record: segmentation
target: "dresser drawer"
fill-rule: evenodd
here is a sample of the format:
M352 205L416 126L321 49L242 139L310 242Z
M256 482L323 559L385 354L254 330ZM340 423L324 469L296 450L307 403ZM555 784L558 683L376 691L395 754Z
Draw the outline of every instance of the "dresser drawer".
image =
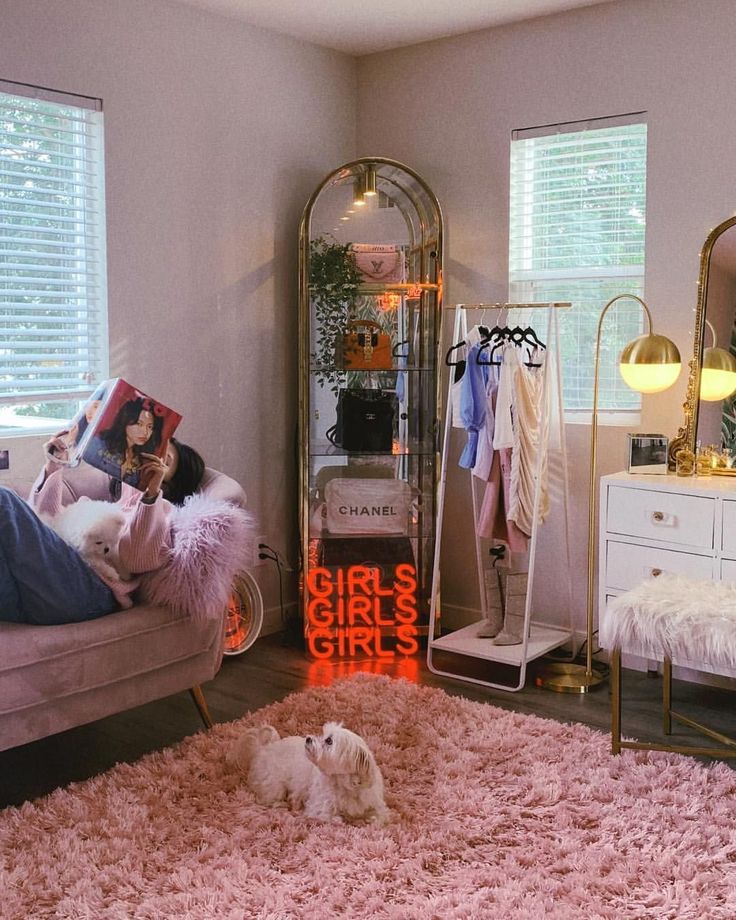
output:
M707 497L686 495L676 493L611 486L608 489L608 504L605 524L608 532L673 543L712 549L715 517L715 500Z
M728 500L722 502L723 523L722 538L722 550L725 554L734 556L736 559L736 501Z
M629 590L635 587L643 581L663 573L684 575L697 579L711 580L713 575L713 559L709 556L701 556L653 547L608 541L606 545L606 588Z

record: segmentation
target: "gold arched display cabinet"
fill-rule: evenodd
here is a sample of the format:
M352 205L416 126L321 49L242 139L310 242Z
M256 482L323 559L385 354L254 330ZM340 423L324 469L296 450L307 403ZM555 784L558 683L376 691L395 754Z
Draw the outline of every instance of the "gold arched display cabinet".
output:
M299 393L301 596L307 651L316 659L408 659L417 654L428 627L435 542L439 436L439 384L438 361L442 299L443 222L439 203L426 182L409 167L383 157L368 157L345 164L326 177L307 202L300 227L299 356Z

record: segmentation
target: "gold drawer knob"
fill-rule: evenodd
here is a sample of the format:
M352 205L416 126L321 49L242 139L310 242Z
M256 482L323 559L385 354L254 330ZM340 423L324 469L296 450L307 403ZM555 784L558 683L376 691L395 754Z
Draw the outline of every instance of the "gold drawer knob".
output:
M664 520L665 516L664 512L658 511L654 511L652 514L653 521L657 522L661 522Z
M658 577L662 574L662 570L658 568L655 568L651 569L651 576L654 578Z

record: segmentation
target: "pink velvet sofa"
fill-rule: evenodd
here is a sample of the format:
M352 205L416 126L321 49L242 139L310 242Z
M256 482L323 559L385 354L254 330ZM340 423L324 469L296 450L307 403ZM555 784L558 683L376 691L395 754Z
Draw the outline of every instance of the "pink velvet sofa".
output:
M0 623L0 750L11 748L189 688L206 725L212 724L199 685L215 677L222 662L224 619L197 623L164 607L141 605L91 621L52 627ZM98 498L109 498L108 476L88 467L65 473L68 500L75 500L80 491ZM207 468L201 492L244 507L245 494L239 484L223 474Z

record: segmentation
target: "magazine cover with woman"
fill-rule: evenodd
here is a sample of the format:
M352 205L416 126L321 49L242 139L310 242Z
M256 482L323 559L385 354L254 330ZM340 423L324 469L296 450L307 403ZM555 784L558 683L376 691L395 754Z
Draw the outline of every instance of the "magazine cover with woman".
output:
M67 435L69 465L76 465L81 460L143 491L146 487L146 454L165 458L167 444L183 417L178 413L134 387L121 378L114 378L99 385L74 419Z

